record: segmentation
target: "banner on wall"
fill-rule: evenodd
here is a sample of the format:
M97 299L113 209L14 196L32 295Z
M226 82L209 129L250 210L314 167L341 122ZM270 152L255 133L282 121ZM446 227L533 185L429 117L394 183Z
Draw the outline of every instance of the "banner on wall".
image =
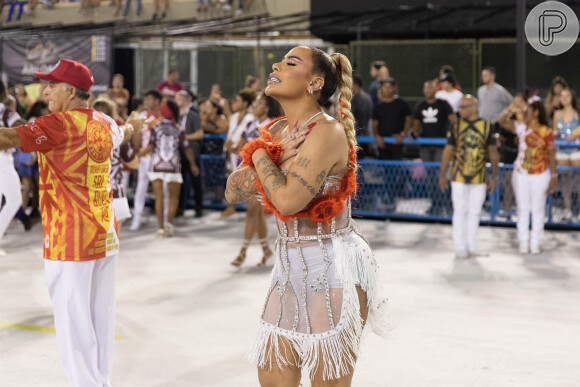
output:
M32 83L34 78L34 72L50 72L60 59L70 59L78 61L86 65L91 71L95 81L90 91L98 93L107 90L110 79L111 60L110 56L111 48L111 37L103 35L85 35L87 36L47 39L42 38L24 39L2 39L2 71L10 82L28 84Z

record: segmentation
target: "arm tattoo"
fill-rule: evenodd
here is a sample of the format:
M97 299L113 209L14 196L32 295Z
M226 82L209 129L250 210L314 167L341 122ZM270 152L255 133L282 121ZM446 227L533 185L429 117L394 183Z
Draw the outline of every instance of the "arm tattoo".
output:
M317 175L316 180L316 184L322 184L326 176L326 170L324 169Z
M311 160L308 159L303 157L299 157L296 161L296 163L299 167L306 168L310 165Z
M240 203L249 199L256 191L256 185L257 175L255 171L248 168L243 168L233 172L229 177L226 186L226 195L232 195L232 203Z
M269 156L266 155L258 160L255 164L256 169L259 168L262 176L260 179L268 197L271 198L269 192L275 192L286 184L286 177L278 168L272 161ZM267 184L268 178L272 178L272 182ZM270 185L269 190L268 185Z
M318 190L314 188L310 183L301 176L295 172L294 171L290 173L291 176L297 179L299 183L307 189L311 194L314 198L317 194ZM317 180L318 183L319 176L327 174L326 173L325 169L318 175Z

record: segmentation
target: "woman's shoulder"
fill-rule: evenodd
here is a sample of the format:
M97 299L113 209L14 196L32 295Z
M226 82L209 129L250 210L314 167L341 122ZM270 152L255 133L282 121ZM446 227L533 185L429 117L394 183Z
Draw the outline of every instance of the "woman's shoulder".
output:
M343 137L345 130L344 126L340 122L334 118L326 114L324 114L322 119L308 125L309 130L311 130L311 133L317 133L318 135L328 137L328 139L331 139L339 137Z

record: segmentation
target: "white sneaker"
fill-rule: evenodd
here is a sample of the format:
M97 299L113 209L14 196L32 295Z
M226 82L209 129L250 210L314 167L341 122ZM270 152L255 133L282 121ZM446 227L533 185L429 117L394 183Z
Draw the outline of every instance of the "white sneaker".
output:
M567 209L563 211L562 218L561 220L564 221L573 221L574 217L571 210L569 209Z
M165 228L166 236L169 237L173 236L174 234L174 226L170 223L166 223L164 227Z
M489 257L489 252L482 251L476 250L471 250L473 251L469 251L469 255L472 257Z
M529 253L529 245L528 241L520 241L519 244L519 251L521 254L525 254Z
M138 231L140 227L140 221L136 218L134 218L131 225L129 229L131 231Z
M471 256L466 252L456 252L455 259L461 260L462 259L467 259Z
M538 243L532 243L530 249L530 253L533 254L539 254L541 251Z

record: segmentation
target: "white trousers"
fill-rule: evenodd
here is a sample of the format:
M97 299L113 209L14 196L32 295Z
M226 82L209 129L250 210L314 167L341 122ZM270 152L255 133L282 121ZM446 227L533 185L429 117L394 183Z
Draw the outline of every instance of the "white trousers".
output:
M123 170L122 173L122 186L124 190L125 193L129 192L128 191L130 180L131 175L131 171Z
M481 210L486 197L486 184L467 184L456 182L451 182L453 208L452 227L453 238L456 252L459 255L466 255L467 253L476 251L476 238L480 220Z
M516 193L517 213L517 226L518 240L523 241L530 241L530 232L529 228L531 215L532 226L531 237L531 244L539 244L543 236L544 228L544 223L547 195L550 179L550 172L547 170L542 173L533 175L525 174L514 171L512 175L512 184Z
M133 220L134 223L138 224L140 223L145 204L146 196L150 181L149 178L149 169L151 156L145 156L139 159L138 175L138 179L137 183L134 197Z
M22 200L21 185L19 177L16 171L12 165L0 166L0 204L1 206L2 196L4 196L6 202L0 211L0 238L3 236L10 223L18 211L22 204Z
M60 361L67 377L73 387L109 387L112 364L115 330L115 303L114 292L117 255L95 260L78 262L45 260L45 276L53 306L58 350Z

